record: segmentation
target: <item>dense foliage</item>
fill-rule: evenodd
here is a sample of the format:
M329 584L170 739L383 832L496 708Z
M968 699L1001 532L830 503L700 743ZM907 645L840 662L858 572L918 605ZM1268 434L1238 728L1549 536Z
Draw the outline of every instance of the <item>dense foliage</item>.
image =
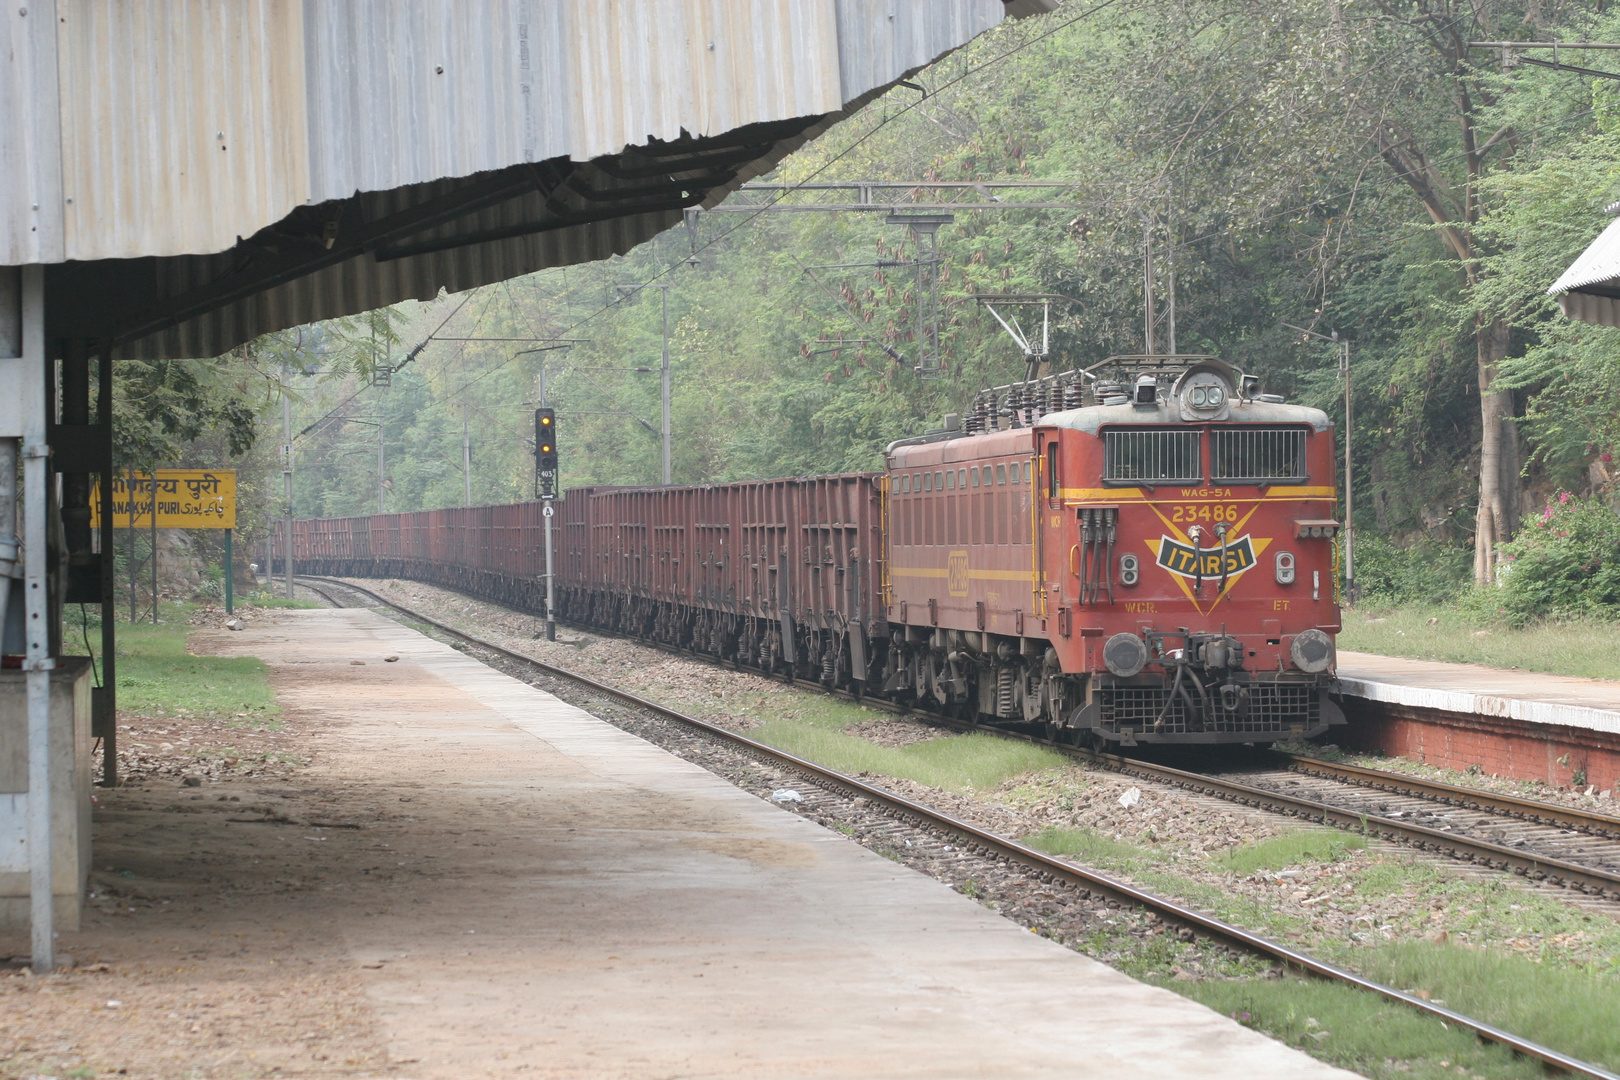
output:
M1544 291L1607 221L1602 208L1620 193L1620 85L1467 49L1467 40L1620 40L1620 19L1601 4L1522 0L1142 0L1009 24L916 76L917 89L900 87L791 157L770 179L791 184L862 180L1062 181L1064 187L1001 194L1066 204L1060 209L961 209L941 232L941 377L918 379L913 239L878 213L708 213L621 257L400 308L388 319L292 331L254 347L265 424L279 430L279 357L311 358L290 365L298 514L344 514L458 504L525 498L532 490L531 412L542 396L559 409L565 486L657 482L662 287L667 286L673 378L674 476L677 482L878 468L883 444L963 407L977 388L1019 378L1024 357L979 302L986 293L1053 293L1053 360L1063 368L1143 349L1143 237L1152 235L1160 267L1158 344L1169 343L1167 276L1174 271L1176 348L1218 354L1265 378L1266 389L1344 415L1336 348L1286 324L1349 340L1356 420L1355 481L1364 589L1430 598L1451 588L1484 519L1498 538L1560 487L1602 502L1614 499L1613 451L1620 436L1620 331L1567 321ZM411 355L386 386L371 386L373 370ZM741 192L730 205L774 199ZM464 430L473 468L463 472Z
M1512 621L1519 622L1546 615L1587 615L1613 613L1620 605L1620 516L1599 500L1560 492L1540 513L1527 519L1519 535L1505 549L1510 560L1503 569L1499 603Z
M1357 537L1355 555L1355 581L1359 601L1372 606L1445 603L1454 599L1467 588L1470 577L1468 552L1458 546L1419 536L1398 544L1377 533L1364 533Z

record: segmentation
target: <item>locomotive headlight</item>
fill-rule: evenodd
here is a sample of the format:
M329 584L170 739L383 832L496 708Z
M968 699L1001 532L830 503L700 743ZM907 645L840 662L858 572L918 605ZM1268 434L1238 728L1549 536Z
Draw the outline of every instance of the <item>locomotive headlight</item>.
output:
M1139 580L1140 562L1139 557L1132 553L1127 553L1120 556L1120 583L1125 586L1135 586Z
M1183 421L1197 422L1226 419L1233 398L1232 379L1237 374L1226 365L1212 362L1196 365L1178 379L1173 386L1172 395Z
M1294 637L1289 650L1291 659L1295 667L1305 672L1314 674L1324 672L1332 665L1334 658L1334 645L1332 639L1321 630L1312 628L1304 631Z
M1281 551L1275 555L1275 578L1278 584L1285 585L1290 585L1294 583L1296 576L1295 556L1291 552Z
M1110 672L1119 677L1126 678L1136 675L1146 664L1148 657L1147 645L1142 639L1131 633L1123 632L1111 636L1104 646L1103 653L1104 664Z

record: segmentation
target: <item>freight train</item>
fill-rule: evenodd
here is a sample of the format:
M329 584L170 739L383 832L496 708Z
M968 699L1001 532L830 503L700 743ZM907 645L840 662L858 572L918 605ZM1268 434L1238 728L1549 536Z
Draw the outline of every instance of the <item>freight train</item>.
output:
M557 503L556 616L564 622L658 642L850 691L917 703L982 723L1029 726L1083 745L1258 743L1319 736L1345 718L1330 696L1339 623L1333 427L1326 413L1257 392L1258 380L1213 357L1139 356L982 391L965 415L887 447L883 472L667 487L571 489ZM545 609L542 505L520 504L294 522L293 559L298 572L424 580L534 613Z

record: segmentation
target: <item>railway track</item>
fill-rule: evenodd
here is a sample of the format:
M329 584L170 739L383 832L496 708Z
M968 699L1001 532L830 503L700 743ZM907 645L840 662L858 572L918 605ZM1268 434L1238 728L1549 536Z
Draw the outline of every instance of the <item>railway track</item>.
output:
M1247 772L1240 777L1247 784L1356 810L1390 820L1420 824L1433 831L1466 838L1472 845L1488 844L1520 851L1522 872L1535 877L1538 869L1570 886L1610 898L1620 898L1620 820L1589 811L1407 778L1386 772L1291 756L1288 769ZM1558 866L1581 868L1580 877Z
M1465 808L1596 836L1620 840L1620 818L1589 810L1443 783L1386 771L1322 760L1304 755L1282 754L1294 772L1342 781L1397 795L1414 797L1445 805Z
M1129 758L1080 752L1089 759L1123 773L1222 798L1240 804L1399 843L1461 861L1521 875L1529 880L1567 887L1603 899L1620 900L1620 843L1567 828L1529 824L1515 818L1446 807L1437 812L1433 798L1419 795L1416 786L1399 799L1364 783L1316 776L1309 783L1290 770L1232 774L1199 773Z
M495 643L387 599L363 587L330 579L305 577L296 580L338 607L346 604L332 592L339 589L361 596L461 641L547 675L573 683L647 714L676 722L716 742L745 749L752 756L798 774L822 790L860 801L859 805L880 807L899 824L949 839L960 851L1018 868L1038 880L1076 890L1083 896L1146 909L1160 918L1227 947L1241 950L1323 978L1350 985L1438 1018L1568 1074L1607 1080L1620 1080L1616 1074L1435 1003L1382 984L1189 907L987 831L942 812L718 726ZM1113 759L1126 769L1141 764L1125 759ZM1211 779L1185 772L1194 782Z

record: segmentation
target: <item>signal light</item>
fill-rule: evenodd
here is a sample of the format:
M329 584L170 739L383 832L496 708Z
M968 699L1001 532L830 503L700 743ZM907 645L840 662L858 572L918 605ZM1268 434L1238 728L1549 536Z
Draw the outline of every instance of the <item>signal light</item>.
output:
M536 409L535 418L535 433L537 468L537 487L546 496L554 492L559 468L556 435L556 410L549 408Z
M555 411L548 408L536 409L535 420L536 444L541 470L555 472L558 461L557 457Z

